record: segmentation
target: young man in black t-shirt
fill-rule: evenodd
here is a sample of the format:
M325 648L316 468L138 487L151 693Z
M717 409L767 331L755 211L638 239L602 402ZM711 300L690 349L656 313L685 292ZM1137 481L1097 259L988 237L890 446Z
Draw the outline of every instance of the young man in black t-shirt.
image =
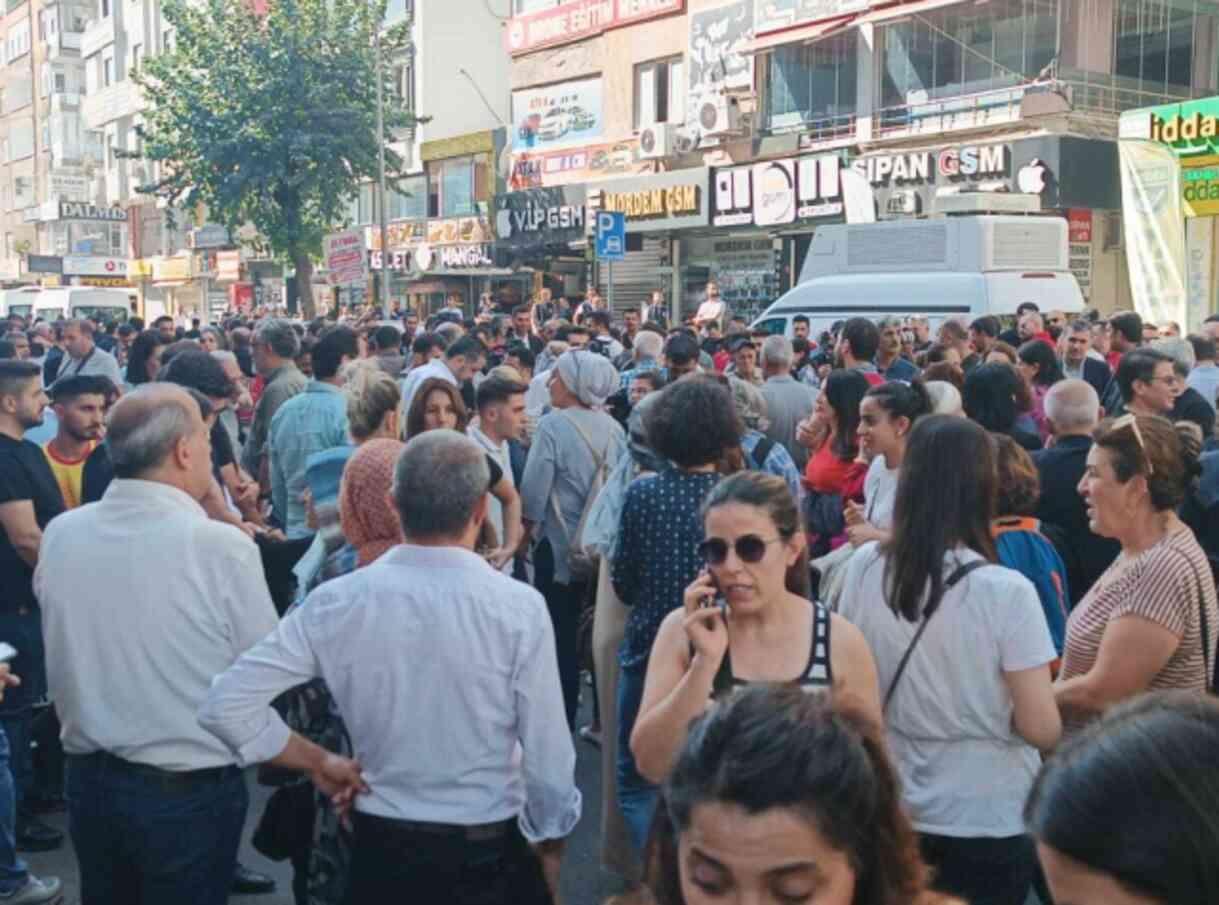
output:
M22 799L29 786L31 770L30 739L33 705L45 695L46 681L40 613L31 583L45 526L65 509L60 488L40 447L24 439L25 431L41 424L48 399L42 388L39 366L29 361L0 361L0 588L0 639L12 645L19 652L10 665L23 684L8 691L0 708L0 722L8 742L13 782L13 802L17 814L16 847L27 851L55 849L62 844L62 834L36 819L22 814ZM0 800L0 822L5 819L3 804ZM8 773L9 763L0 767L0 774Z

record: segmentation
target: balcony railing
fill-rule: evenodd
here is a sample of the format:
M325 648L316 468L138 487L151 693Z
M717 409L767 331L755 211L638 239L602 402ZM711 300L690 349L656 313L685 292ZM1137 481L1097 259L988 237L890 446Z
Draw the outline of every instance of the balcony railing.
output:
M976 128L1017 121L1021 118L1021 103L1030 84L1001 89L957 96L922 103L899 105L880 109L873 114L874 137L891 138Z

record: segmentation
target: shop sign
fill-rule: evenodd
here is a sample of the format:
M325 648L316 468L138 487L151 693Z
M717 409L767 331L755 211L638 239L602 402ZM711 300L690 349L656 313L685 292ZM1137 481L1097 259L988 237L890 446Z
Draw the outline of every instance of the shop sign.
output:
M83 196L88 194L88 178L82 173L51 172L49 176L50 182L50 193L54 196Z
M437 260L441 266L447 269L465 269L494 266L491 246L487 244L463 244L459 245L442 246L433 254L433 263ZM420 260L421 269L432 269L429 267L423 268Z
M1119 133L1122 138L1143 139L1170 146L1177 155L1185 158L1209 155L1219 155L1219 96L1199 100L1129 111L1121 116Z
M192 277L192 262L190 258L184 256L167 258L159 257L153 259L153 281L189 281Z
M525 152L513 154L509 187L514 190L580 183L612 177L652 173L655 162L638 159L637 142L623 141L615 143L544 152Z
M1182 169L1182 188L1186 217L1202 217L1219 216L1219 156L1206 158L1211 162L1202 164L1198 161L1189 161Z
M537 189L499 195L495 198L496 214L496 233L499 240L515 247L551 244L563 244L584 238L586 222L586 193L583 186L572 186Z
M127 273L127 260L98 256L78 255L69 255L62 258L63 266L62 272L66 275L111 276L120 276L125 277Z
M565 0L552 8L513 18L505 30L505 43L510 54L518 55L542 48L580 41L606 31L665 15L682 12L686 0Z
M1070 243L1089 244L1093 241L1093 222L1092 211L1084 209L1070 209L1068 213L1069 239Z
M658 231L707 226L710 222L708 192L710 169L701 168L671 172L639 179L625 179L612 182L598 190L589 190L589 210L595 209L625 213L627 233Z
M489 221L481 217L469 216L427 221L427 243L433 245L463 243L490 242L493 238Z
M387 223L386 236L388 247L392 249L408 248L423 242L427 240L427 220L413 220L411 221L395 221ZM375 225L365 227L365 247L371 251L381 250L381 235L379 226Z
M736 226L740 225L775 226L792 223L799 219L811 219L842 214L844 209L842 196L841 161L836 154L772 161L759 164L717 170L715 177L715 212L712 223L717 226Z
M121 207L103 207L96 205L82 202L63 201L59 203L59 220L79 220L117 222L127 222L127 211Z
M128 273L131 278L151 278L153 273L153 259L141 258L139 259L131 259L128 264Z
M52 256L31 254L26 256L26 272L33 273L63 274L64 259L59 256Z
M209 249L222 247L230 244L228 229L222 225L214 224L206 224L191 231L188 236L188 244L190 248L197 250Z
M115 287L124 287L129 285L128 279L124 277L79 276L72 279L75 285L84 286L114 288Z
M359 285L367 281L367 275L364 236L360 230L355 229L328 235L324 239L324 258L328 274L328 283L333 286Z
M240 269L241 265L240 252L237 250L217 251L216 260L216 277L219 282L237 282L240 278Z
M865 10L871 6L871 0L755 0L755 11L756 33L760 34L829 19L838 18Z
M512 115L513 121L512 148L517 151L534 150L542 151L568 146L587 144L601 138L604 130L602 90L602 78L598 77L512 92Z
M412 270L412 251L407 249L391 250L388 257L388 268L393 271L400 272L406 272ZM383 268L382 253L378 250L370 251L370 267L375 272L380 272Z
M936 151L922 151L861 157L850 165L872 185L932 183L967 178L1006 176L1010 174L1010 147L1005 145L951 147Z

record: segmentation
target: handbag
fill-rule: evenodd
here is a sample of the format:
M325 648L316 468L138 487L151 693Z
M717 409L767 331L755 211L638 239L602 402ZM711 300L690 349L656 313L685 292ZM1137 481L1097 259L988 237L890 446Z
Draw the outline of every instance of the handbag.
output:
M975 560L958 567L949 578L945 584L939 599L929 603L925 609L923 618L916 632L899 663L893 678L886 692L881 713L886 712L896 690L897 686L905 671L914 650L922 636L930 619L938 609L943 597L970 572L991 564L985 560Z

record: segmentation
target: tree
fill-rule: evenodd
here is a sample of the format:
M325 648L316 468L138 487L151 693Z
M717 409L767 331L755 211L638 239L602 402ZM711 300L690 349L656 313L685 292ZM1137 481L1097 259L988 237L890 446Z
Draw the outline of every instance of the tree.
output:
M233 233L249 222L259 231L255 244L294 265L305 316L315 316L310 279L325 233L344 222L346 206L362 183L378 174L375 31L384 17L384 0L270 0L269 4L236 0L165 0L161 10L175 30L173 48L149 60L137 79L145 94L142 157L161 164L159 179L139 190L164 198L173 206L192 210L200 203ZM385 103L386 134L415 122L396 104ZM385 165L392 184L401 176L402 157L387 148ZM401 30L388 40L387 52L404 39ZM397 96L386 75L385 98Z

